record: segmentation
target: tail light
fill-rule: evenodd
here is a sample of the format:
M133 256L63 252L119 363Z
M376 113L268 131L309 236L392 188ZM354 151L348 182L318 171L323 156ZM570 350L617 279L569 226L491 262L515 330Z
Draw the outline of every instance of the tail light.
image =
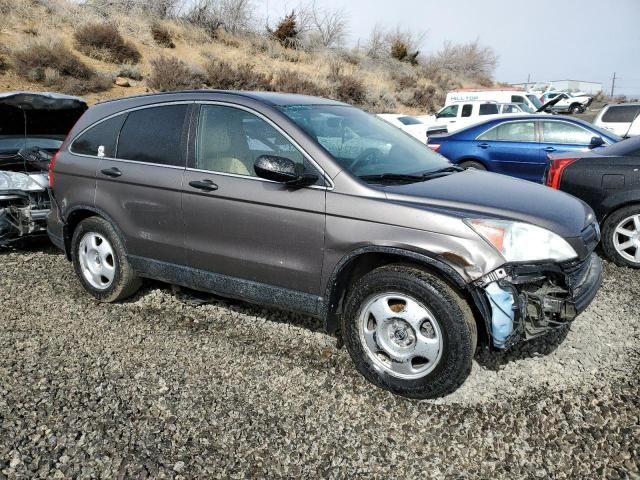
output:
M54 167L58 156L60 152L60 150L58 150L51 159L49 163L48 173L49 181L49 188L52 189L54 185Z
M435 152L436 152L440 149L441 145L439 144L434 144L428 143L427 146Z
M566 168L573 163L579 159L577 158L558 158L552 160L547 174L546 181L546 185L550 187L555 189L559 189L563 173Z

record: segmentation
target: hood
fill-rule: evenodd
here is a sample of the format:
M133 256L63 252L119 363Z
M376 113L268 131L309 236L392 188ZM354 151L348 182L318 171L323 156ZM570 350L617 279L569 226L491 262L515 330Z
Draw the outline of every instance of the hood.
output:
M19 151L25 149L40 149L46 152L53 152L57 150L67 134L87 108L86 102L78 97L52 93L21 92L0 93L0 169L15 171L38 171L43 169L42 165L31 165L18 155Z
M558 95L546 102L540 107L536 110L536 113L546 112L549 108L555 105L562 100L562 96Z
M0 93L0 149L7 153L28 146L38 146L26 141L26 137L30 137L46 139L63 139L87 108L86 102L82 98L52 93L18 92ZM50 145L51 141L43 143ZM20 140L24 138L24 143Z
M418 183L385 186L384 190L390 200L423 204L431 208L456 212L459 216L497 218L527 222L551 230L568 240L580 237L583 230L594 221L595 217L591 208L583 202L568 194L531 182L493 173L471 169Z

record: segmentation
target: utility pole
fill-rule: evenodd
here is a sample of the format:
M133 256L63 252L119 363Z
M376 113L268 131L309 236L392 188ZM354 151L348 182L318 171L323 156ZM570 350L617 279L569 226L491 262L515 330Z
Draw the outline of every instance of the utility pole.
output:
M615 73L614 71L612 80L611 91L610 96L612 97L614 96L614 92L616 77L616 71Z
M528 74L527 81L527 90L529 90L530 86L530 74Z

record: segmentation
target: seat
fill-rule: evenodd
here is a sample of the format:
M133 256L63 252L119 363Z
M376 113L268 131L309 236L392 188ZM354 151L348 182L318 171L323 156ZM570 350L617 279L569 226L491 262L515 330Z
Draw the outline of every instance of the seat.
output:
M200 142L198 151L197 168L226 173L252 176L252 172L241 159L235 157L232 153L242 151L234 147L229 129L232 127L229 124L220 122L206 114L202 120L202 125L200 129Z

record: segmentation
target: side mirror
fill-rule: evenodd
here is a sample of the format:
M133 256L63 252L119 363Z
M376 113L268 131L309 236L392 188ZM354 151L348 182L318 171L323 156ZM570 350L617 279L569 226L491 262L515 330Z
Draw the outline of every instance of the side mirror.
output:
M305 185L311 185L317 181L318 176L304 173L299 171L295 162L288 158L272 155L261 155L255 160L254 169L258 177L277 182L286 184Z
M599 136L593 136L591 139L589 146L589 148L595 148L601 146L605 144L604 140Z

